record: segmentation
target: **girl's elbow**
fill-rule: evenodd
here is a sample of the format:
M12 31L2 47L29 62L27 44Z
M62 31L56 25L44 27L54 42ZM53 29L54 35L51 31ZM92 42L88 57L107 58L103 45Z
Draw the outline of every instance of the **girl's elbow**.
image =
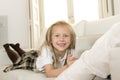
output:
M46 77L50 78L51 76L51 75L46 73Z
M50 78L57 77L53 75L51 75L53 74L46 73L46 77Z

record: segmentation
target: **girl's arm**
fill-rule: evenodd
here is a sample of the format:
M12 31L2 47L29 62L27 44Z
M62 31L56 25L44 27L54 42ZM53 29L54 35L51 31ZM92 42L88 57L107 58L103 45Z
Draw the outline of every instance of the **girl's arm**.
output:
M47 77L56 77L66 69L74 62L77 58L76 58L70 54L67 56L67 64L61 68L55 69L53 65L51 64L47 64L44 66L45 72Z
M66 69L68 68L68 65L66 65L61 68L55 69L52 64L48 64L44 66L45 72L47 77L56 77Z

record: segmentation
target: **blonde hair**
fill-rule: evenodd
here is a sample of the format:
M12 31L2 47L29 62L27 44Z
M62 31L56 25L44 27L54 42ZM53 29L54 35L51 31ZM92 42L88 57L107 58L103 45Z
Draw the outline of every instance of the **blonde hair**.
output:
M50 49L50 50L53 54L52 53L53 57L54 63L58 63L59 62L57 57L56 56L56 52L55 54L54 47L52 45L51 40L53 29L55 26L64 26L68 27L68 28L70 31L71 39L71 43L68 49L71 50L71 49L75 49L75 47L76 35L74 31L75 30L73 30L71 25L68 23L64 21L58 21L56 22L49 27L46 33L46 38L44 42L40 48L39 50L40 52L39 53L41 54L41 51L44 46L48 46Z

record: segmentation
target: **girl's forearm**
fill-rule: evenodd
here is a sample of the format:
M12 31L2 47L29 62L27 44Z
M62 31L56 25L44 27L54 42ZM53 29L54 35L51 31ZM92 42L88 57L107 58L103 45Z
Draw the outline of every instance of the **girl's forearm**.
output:
M56 77L60 74L66 69L68 68L68 65L65 65L64 67L56 69L52 69L47 72L46 71L46 76L49 77Z

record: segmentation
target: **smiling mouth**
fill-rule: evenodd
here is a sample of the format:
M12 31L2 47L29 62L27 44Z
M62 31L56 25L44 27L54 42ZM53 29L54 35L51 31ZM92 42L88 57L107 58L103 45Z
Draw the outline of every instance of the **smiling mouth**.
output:
M58 46L63 47L67 44L64 43L59 43L61 44L57 44Z

